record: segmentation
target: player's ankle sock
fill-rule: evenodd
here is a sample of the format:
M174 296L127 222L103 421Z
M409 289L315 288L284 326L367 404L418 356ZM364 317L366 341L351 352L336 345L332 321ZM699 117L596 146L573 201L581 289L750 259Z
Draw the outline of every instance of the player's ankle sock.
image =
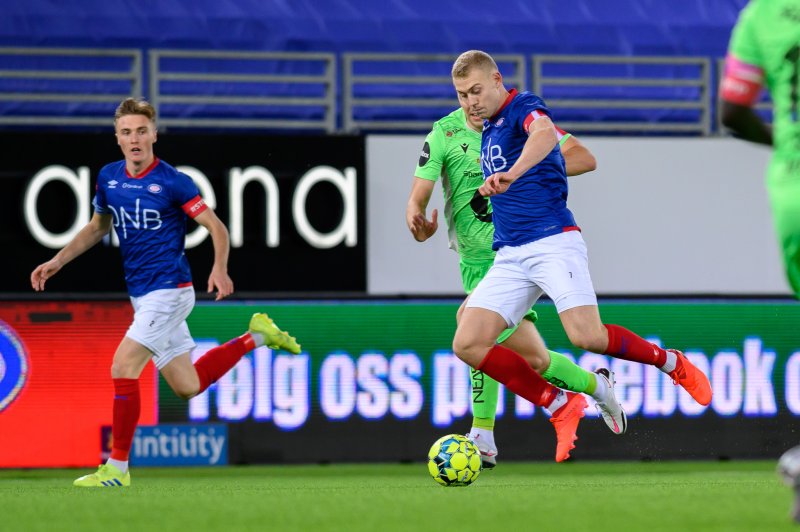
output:
M553 351L549 351L550 357L550 364L542 376L546 380L552 384L561 388L581 393L591 394L595 389L588 389L595 386L594 376L591 372L587 371L576 364L563 355Z
M495 425L495 417L485 418L474 416L472 425L473 429L480 429L492 432Z
M493 431L482 428L476 427L474 425L471 429L470 434L473 438L479 436L481 440L487 443L491 448L496 448L496 445L494 439Z
M667 352L658 346L649 342L630 331L618 325L605 325L608 332L608 346L605 353L621 359L638 362L659 367L663 366L667 361Z
M559 390L547 382L531 368L527 361L513 351L500 345L495 345L488 352L477 368L499 382L504 384L509 390L536 405L541 406L552 403Z
M201 393L225 374L248 352L256 347L253 333L247 333L208 351L194 363L200 382L200 389L198 393Z
M253 342L254 346L253 348L259 347L265 345L265 341L264 336L260 333L254 332L250 332L245 334L250 336Z
M604 402L608 398L609 388L605 381L600 379L596 374L592 373L591 374L594 384L594 389L590 391L588 389L585 393L591 396L595 400L600 402Z
M118 461L127 461L140 412L140 396L138 379L113 378L115 393L113 407L112 430L112 445L111 458Z
M675 353L670 351L666 351L666 362L658 368L663 372L668 374L676 369L678 363L678 359Z
M109 458L106 463L115 467L121 471L124 475L128 470L128 460L123 460L125 461Z
M569 395L563 390L558 389L557 393L549 404L541 405L545 408L552 414L555 414L556 411L566 404L568 399L569 399Z
M472 389L472 401L473 415L477 418L490 419L493 426L497 408L498 396L498 385L497 381L486 375L482 371L470 368L470 374Z

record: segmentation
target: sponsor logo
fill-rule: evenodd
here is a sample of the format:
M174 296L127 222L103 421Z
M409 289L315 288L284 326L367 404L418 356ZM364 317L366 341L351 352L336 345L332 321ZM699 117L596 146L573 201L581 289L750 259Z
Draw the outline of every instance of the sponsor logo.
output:
M147 188L148 191L152 193L157 193L161 192L162 188L160 185L156 184L150 184Z
M153 426L139 426L136 430L130 456L131 465L139 466L191 466L204 465L209 466L224 465L228 464L228 437L227 424L161 424ZM105 452L110 452L112 444L111 427L106 426L101 428L101 439Z
M418 166L422 167L429 161L430 157L430 147L428 142L425 142L418 162Z
M496 122L495 126L497 127L501 127L503 125L504 121L504 117L502 117Z
M14 330L6 322L0 321L0 413L9 406L19 395L26 383L28 374L28 364L27 355L21 341Z
M142 189L143 187L142 185L138 185L126 183L122 183L122 188L128 189Z
M108 188L111 189L116 188L116 186L118 183L118 181L114 180L112 180L108 182Z

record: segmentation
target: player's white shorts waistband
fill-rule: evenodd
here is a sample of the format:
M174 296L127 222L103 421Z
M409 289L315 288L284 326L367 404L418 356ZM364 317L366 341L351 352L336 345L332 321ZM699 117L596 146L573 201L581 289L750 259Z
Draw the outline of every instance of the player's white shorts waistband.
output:
M134 320L125 335L144 346L153 353L153 362L159 370L164 367L176 357L193 349L195 345L185 320L191 312L195 303L195 294L193 286L181 288L156 290L139 297L130 297L134 310Z
M501 315L510 327L516 326L542 294L546 293L554 302L559 313L574 307L598 304L589 272L587 248L579 231L568 231L519 246L505 246L498 251L492 267L470 296L466 306L488 309Z

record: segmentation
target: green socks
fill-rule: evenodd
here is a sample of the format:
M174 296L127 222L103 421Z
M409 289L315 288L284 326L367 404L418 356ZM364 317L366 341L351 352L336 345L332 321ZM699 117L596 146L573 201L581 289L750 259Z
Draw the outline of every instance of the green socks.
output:
M549 351L551 362L547 369L542 375L545 380L560 388L589 395L593 395L597 387L597 381L594 374L582 368L560 353ZM473 427L492 431L495 424L495 417L498 401L498 383L479 370L470 369L470 375L472 387Z
M498 383L482 372L471 368L470 373L472 388L472 403L474 420L473 427L482 428L489 430L493 430L498 400Z
M584 393L591 395L595 392L597 383L594 375L590 372L580 367L565 356L553 351L549 351L551 362L547 369L542 375L543 378L557 387L580 393Z

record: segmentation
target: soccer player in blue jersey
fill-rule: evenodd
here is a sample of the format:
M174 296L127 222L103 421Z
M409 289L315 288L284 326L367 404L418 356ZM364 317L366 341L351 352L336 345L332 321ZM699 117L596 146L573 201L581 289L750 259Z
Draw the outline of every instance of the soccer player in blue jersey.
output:
M184 253L187 218L192 218L210 232L214 249L214 263L208 279L208 293L216 291L216 301L233 294L233 283L227 272L229 237L225 226L203 200L191 179L154 155L153 148L157 138L155 109L148 102L128 98L119 105L115 114L115 131L124 159L107 165L100 170L94 201L95 212L89 223L49 261L38 266L31 274L31 283L35 291L44 291L46 281L64 266L99 242L113 227L119 239L127 286L134 310L133 322L114 354L111 372L115 390L112 429L113 442L111 458L94 473L80 477L73 484L80 487L107 487L130 486L128 458L140 412L139 377L150 358L177 395L187 399L201 393L231 369L245 353L261 345L297 353L301 350L294 338L279 329L265 313L254 313L246 333L206 353L193 364L189 354L195 345L185 321L194 306L195 296L188 262Z
M481 145L481 162L485 180L479 192L491 198L495 230L493 246L497 253L492 267L473 292L459 321L453 344L454 352L472 367L480 370L528 400L537 396L535 372L518 353L494 343L503 330L517 325L540 296L545 293L553 300L570 341L578 348L655 366L667 374L701 404L709 405L712 394L709 379L678 350L660 348L619 325L602 324L589 271L587 250L573 216L566 205L568 188L563 156L558 147L556 131L549 110L540 98L529 92L507 91L494 59L483 51L464 52L453 64L452 78L460 102L467 105L471 112L485 119Z

